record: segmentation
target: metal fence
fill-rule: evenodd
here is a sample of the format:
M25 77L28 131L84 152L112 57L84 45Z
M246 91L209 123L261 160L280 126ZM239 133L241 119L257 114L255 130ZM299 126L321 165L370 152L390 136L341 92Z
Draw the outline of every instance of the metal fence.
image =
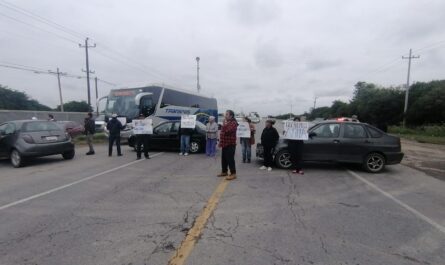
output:
M87 113L77 112L67 112L45 111L33 111L11 110L0 110L0 124L7 121L32 119L32 117L36 117L37 119L46 120L48 119L48 114L52 114L56 120L61 121L75 121L83 124L84 119Z

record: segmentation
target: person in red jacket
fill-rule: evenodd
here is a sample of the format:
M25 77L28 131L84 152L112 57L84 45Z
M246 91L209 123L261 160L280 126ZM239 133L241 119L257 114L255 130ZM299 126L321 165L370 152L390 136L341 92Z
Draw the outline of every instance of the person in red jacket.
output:
M222 148L221 160L222 168L222 173L219 174L218 177L226 177L226 180L232 180L236 179L235 155L236 145L236 139L237 141L236 134L238 124L234 116L234 112L231 110L227 110L225 114L225 119L222 126L220 134L220 138L219 147ZM227 173L230 168L230 174Z

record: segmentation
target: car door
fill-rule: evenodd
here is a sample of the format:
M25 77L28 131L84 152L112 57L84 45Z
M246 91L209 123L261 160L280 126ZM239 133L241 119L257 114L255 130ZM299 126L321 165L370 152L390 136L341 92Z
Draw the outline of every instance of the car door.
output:
M179 131L180 123L179 121L175 121L172 125L170 135L168 144L171 149L174 150L179 149L180 145L180 138Z
M161 124L154 128L153 133L150 144L153 149L157 149L166 150L171 148L168 146L171 132L172 122L167 122Z
M348 123L343 124L342 136L340 140L339 147L339 159L344 162L362 162L364 157L368 152L369 147L373 143L369 137L364 125L360 124Z
M338 153L339 149L338 148L340 132L340 123L324 123L316 126L312 128L309 132L311 136L308 140L304 141L304 146L303 159L307 161L333 161L337 160Z
M10 123L5 123L0 125L0 157L8 157L10 148L13 143L14 134L15 128L14 124Z

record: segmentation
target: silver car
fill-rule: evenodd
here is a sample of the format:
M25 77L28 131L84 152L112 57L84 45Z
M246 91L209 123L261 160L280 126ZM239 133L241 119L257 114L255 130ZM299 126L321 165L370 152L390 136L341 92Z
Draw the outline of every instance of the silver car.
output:
M72 159L75 155L74 145L71 141L71 137L66 133L64 129L55 122L51 121L33 120L21 120L19 121L12 121L0 124L0 158L9 158L13 167L19 167L23 166L26 159L34 157L38 157L61 154L64 159Z

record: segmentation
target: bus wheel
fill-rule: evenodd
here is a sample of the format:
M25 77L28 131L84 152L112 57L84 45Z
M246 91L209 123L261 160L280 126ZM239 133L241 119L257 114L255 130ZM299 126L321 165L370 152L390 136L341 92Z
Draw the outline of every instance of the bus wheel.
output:
M201 147L199 142L195 141L191 141L190 144L190 153L198 153L200 151Z

